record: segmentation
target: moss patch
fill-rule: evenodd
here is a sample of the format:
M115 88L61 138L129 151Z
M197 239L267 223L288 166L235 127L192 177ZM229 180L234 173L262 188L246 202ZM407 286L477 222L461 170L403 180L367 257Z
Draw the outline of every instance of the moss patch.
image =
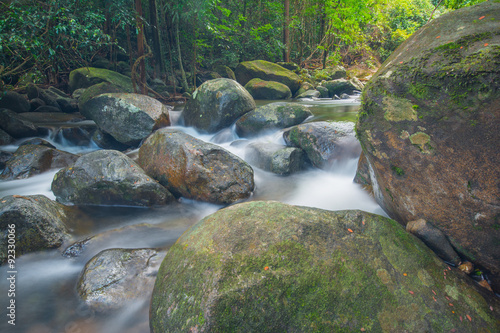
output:
M413 108L413 104L408 100L401 98L390 96L386 96L383 100L384 109L385 111L384 116L385 120L397 122L406 120L413 121L417 121L417 111Z

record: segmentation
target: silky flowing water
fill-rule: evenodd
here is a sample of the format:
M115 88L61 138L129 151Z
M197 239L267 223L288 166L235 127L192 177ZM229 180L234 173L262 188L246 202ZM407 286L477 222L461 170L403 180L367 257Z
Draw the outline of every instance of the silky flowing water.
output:
M102 250L112 248L169 248L186 229L202 218L223 207L215 205L182 199L178 203L158 208L106 207L94 207L83 209L82 217L71 222L70 227L74 242L98 234L107 233L106 242L100 242L85 250L80 257L66 258L57 250L33 253L21 256L16 261L17 274L16 289L16 327L8 325L5 314L8 300L7 295L9 288L7 266L0 267L0 306L4 315L0 322L0 332L22 332L37 333L54 332L81 333L86 332L101 333L149 333L148 314L150 294L125 305L118 311L102 315L92 312L81 302L76 291L76 285L86 262ZM279 176L254 167L256 188L251 200L274 200L296 205L315 207L330 210L358 209L384 215L383 211L369 195L358 185L353 183L357 164L357 157L337 163L329 170L310 169L287 177ZM347 100L315 100L298 102L309 107L315 116L310 121L330 120L343 121L355 121L360 102L354 98ZM50 188L56 169L28 179L0 182L0 196L42 194L55 200ZM233 129L229 129L218 135L201 135L193 129L175 125L180 129L203 140L216 143L243 158L243 149L232 146L231 142L238 139ZM54 144L59 149L81 154L98 149L93 143L83 146L72 146L55 130L46 139ZM281 131L270 135L252 139L265 142L284 143ZM171 112L171 120L176 125L182 106ZM20 142L15 145L0 147L4 150L14 151ZM137 154L137 150L129 153L133 159ZM148 228L148 226L160 227L162 232L157 228Z

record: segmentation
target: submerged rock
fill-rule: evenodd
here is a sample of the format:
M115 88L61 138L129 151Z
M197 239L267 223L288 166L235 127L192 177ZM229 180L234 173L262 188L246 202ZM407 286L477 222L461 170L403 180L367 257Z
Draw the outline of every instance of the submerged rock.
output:
M220 147L192 137L180 131L164 128L153 133L140 148L138 162L148 174L156 179L173 193L186 198L220 204L232 203L249 197L254 188L253 170L249 165L238 157Z
M8 235L15 234L15 258L27 253L56 248L60 247L69 237L65 223L68 218L65 207L58 203L53 201L42 195L23 196L15 195L13 196L7 196L0 199L0 231L2 235L0 238L0 263L5 263L8 259L8 245L13 243L8 241L13 238Z
M222 78L204 82L193 94L193 98L188 101L182 114L186 126L191 126L202 132L213 133L230 126L234 121L246 113L256 108L254 101L250 94L239 84L235 81L228 79Z
M138 164L121 152L110 150L99 150L80 157L73 166L62 169L55 175L52 184L52 190L58 201L65 204L86 205L112 205L145 206L162 205L174 200L173 196L162 186L144 172Z
M300 148L288 147L280 144L255 142L246 146L245 153L245 160L252 164L253 164L262 169L268 171L281 175L288 175L303 170L306 165L306 155Z
M10 159L5 164L5 168L0 177L5 180L14 179L21 179L30 177L47 171L51 169L55 169L65 167L72 164L77 160L79 156L66 152L49 147L44 144L22 144L16 151Z
M327 169L332 167L334 163L344 159L354 158L358 157L361 152L361 148L354 134L354 124L349 122L312 122L296 126L284 132L284 138L287 145L297 147L303 149L311 162L316 168Z
M500 314L498 299L481 293L470 279L455 269L449 270L441 260L419 240L406 232L397 222L381 216L359 211L329 211L312 208L292 206L276 202L248 202L227 207L205 218L184 233L170 249L161 265L152 295L150 311L151 332L182 332L192 330L202 332L310 332L312 328L320 332L362 331L385 332L448 332L454 329L458 331L498 331Z
M288 99L292 97L291 92L287 85L274 81L265 81L258 78L254 78L247 83L244 87L250 93L254 99L261 100L273 100Z
M300 87L300 77L293 72L277 64L262 60L256 60L254 61L248 61L238 64L235 70L235 75L237 80L240 84L245 85L252 79L257 78L267 81L274 81L279 82L289 87L292 94L294 94Z
M275 102L260 107L244 115L236 121L236 133L242 137L248 137L255 136L264 132L273 130L286 128L301 123L309 117L313 115L312 114L307 107L296 103L279 102Z
M94 257L86 264L79 281L77 287L78 292L83 301L94 311L103 312L119 309L128 303L147 298L151 294L158 269L165 254L154 249L109 249L101 252Z
M387 213L402 224L420 218L430 221L446 235L460 254L490 271L494 289L500 290L500 232L498 218L500 214L500 157L498 146L500 139L500 92L498 85L500 74L500 35L496 34L500 27L499 17L500 3L489 1L448 13L432 21L414 34L397 49L379 70L365 89L357 129L357 135L374 170L374 175L382 191L377 200Z
M102 131L109 134L118 141L124 144L132 146L136 146L144 139L156 129L170 125L170 119L167 106L156 100L148 96L136 94L105 93L91 99L84 104L81 112L84 116L93 120Z

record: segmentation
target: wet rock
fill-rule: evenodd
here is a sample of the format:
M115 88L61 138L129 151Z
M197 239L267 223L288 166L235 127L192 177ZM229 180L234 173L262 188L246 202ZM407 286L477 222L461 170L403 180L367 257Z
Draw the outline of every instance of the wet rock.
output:
M118 141L126 145L135 146L139 143L156 129L170 125L170 119L167 106L149 96L134 94L106 93L93 98L85 103L80 111L82 115L92 120L96 123L100 130L109 134Z
M39 138L32 138L21 143L19 146L30 145L36 145L43 146L55 149L56 147L46 140Z
M53 113L62 112L62 110L58 107L56 107L48 105L43 105L34 110L33 112Z
M351 80L351 81L344 79L338 79L336 80L329 81L322 83L322 86L328 89L328 97L332 98L335 94L340 96L343 94L352 95L356 91L361 91L363 86L360 86L355 82Z
M6 145L12 143L14 140L14 138L8 134L8 133L1 129L0 130L0 145Z
M0 229L2 236L0 239L0 262L3 263L8 260L9 229L15 229L15 252L17 257L27 253L60 247L69 237L65 224L68 216L64 206L53 201L42 195L22 196L15 195L3 197L0 201ZM15 228L10 227L15 224Z
M209 332L235 331L272 332L310 332L312 327L322 332L360 331L387 332L442 332L466 326L467 331L488 330L492 332L498 331L500 314L498 299L481 291L469 278L456 270L448 271L447 266L418 239L409 235L397 222L381 216L360 211L329 211L305 207L297 207L275 202L254 202L233 205L208 216L185 232L169 250L158 273L151 301L150 314L151 332L176 332L194 330ZM446 280L442 275L446 268Z
M31 107L26 97L16 92L12 91L0 91L0 109L3 108L11 110L17 113L29 112Z
M306 164L306 154L300 149L272 143L266 143L256 142L248 145L245 150L245 160L254 165L264 170L272 172L281 175L288 175L303 170Z
M163 187L146 174L137 163L122 153L114 150L100 150L81 156L72 166L60 170L54 177L52 184L52 190L58 201L65 204L86 205L112 205L145 206L162 205L174 200L173 196Z
M128 303L147 297L152 291L157 272L165 253L152 249L110 249L101 252L91 259L86 265L83 271L77 286L78 293L84 302L93 310L99 312L105 312L119 309Z
M460 264L461 260L459 256L455 251L446 237L439 229L432 225L432 223L428 222L423 219L418 219L420 220L410 221L406 226L406 230L413 234L419 238L432 250L440 257L445 261L457 266Z
M89 87L82 91L81 95L78 99L78 106L80 110L84 110L84 104L93 98L105 93L124 93L123 89L108 82L101 82L103 83L96 84Z
M341 93L340 99L350 99L350 96L347 94L343 93L342 95Z
M229 79L221 78L222 79L211 80L204 83L193 93L193 98L188 101L182 114L186 126L191 126L202 132L210 133L214 133L224 128L228 127L238 118L256 107L254 100L248 92L239 84L235 81Z
M232 69L227 66L223 65L217 65L214 69L214 71L218 73L222 78L226 78L231 79L236 81L236 78L234 73Z
M94 143L99 147L103 149L109 149L123 151L130 147L129 146L119 142L110 135L104 132L99 129L96 129L93 134L91 138Z
M370 167L367 159L363 152L361 152L360 158L359 158L355 177L353 181L353 182L361 185L368 192L373 196L373 185L371 180Z
M133 88L131 78L110 70L90 67L84 67L71 71L69 78L69 86L71 93L77 89L82 88L87 88L91 86L99 83L106 82L110 83L129 93L133 92Z
M3 151L0 150L0 172L3 171L6 165L6 162L12 157L13 153L9 152Z
M277 102L262 106L242 116L236 123L236 133L242 137L250 137L258 135L264 132L285 128L302 123L305 120L312 115L308 108L302 105L294 103Z
M47 104L41 99L39 98L34 98L29 101L30 103L30 111L33 112L38 108Z
M344 159L354 158L358 157L361 152L361 148L354 134L354 124L349 122L324 122L316 122L308 123L296 126L284 132L284 139L288 146L298 147L304 150L312 164L317 168L326 169L331 168L335 162Z
M74 163L78 158L78 156L73 154L62 151L42 145L26 144L28 145L21 145L6 163L5 168L1 174L0 178L4 180L29 178L29 177L54 169L65 167Z
M498 218L500 211L500 155L497 148L500 137L500 96L497 83L500 76L500 69L498 65L500 36L492 33L500 29L500 21L490 19L500 15L500 3L490 1L445 14L427 24L399 47L374 76L363 92L363 102L357 127L357 135L374 170L374 175L382 191L377 201L391 217L402 223L420 218L430 221L446 235L460 254L490 271L493 283L500 291L500 233Z
M220 204L232 203L249 197L254 189L253 169L245 162L221 147L200 140L175 130L164 128L153 133L140 148L138 162L148 174L156 179L176 195L191 199Z
M256 60L254 61L248 61L238 64L235 70L235 75L238 82L242 85L246 85L251 79L258 78L267 81L274 81L279 82L288 86L293 95L300 87L300 78L297 74L274 63L262 60Z
M261 100L274 100L287 99L291 98L291 92L287 85L274 81L265 81L258 78L254 78L247 83L244 87L250 94L254 99Z
M308 90L300 94L296 97L297 99L306 98L318 98L322 95L321 94L318 90Z
M35 136L38 134L38 128L31 122L25 119L16 113L8 109L0 109L0 128L2 129L10 135L15 138L22 138L26 137Z
M56 100L61 110L66 113L71 113L78 112L79 110L78 106L78 102L76 99L66 98L60 98Z

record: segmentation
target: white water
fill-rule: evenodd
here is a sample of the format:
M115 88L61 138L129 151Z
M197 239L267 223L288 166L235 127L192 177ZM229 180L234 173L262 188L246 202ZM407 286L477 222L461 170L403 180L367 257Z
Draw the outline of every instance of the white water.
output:
M110 236L103 242L98 242L85 250L81 257L73 258L64 258L59 250L24 255L17 260L18 276L16 296L17 311L16 328L8 325L4 314L0 320L0 332L19 332L40 333L49 332L136 333L149 332L148 318L149 296L125 305L116 313L104 315L93 313L80 302L76 292L76 285L84 265L92 256L105 249L118 247L131 248L156 247L169 247L188 228L202 218L216 211L220 206L182 199L180 203L155 209L112 207L90 208L85 210L85 217L71 225L74 241L105 232ZM359 209L377 214L386 215L369 195L353 182L358 159L354 158L333 166L331 170L325 171L312 168L297 174L285 177L276 175L254 167L256 188L251 200L275 200L295 205L315 207L330 210ZM0 182L0 197L15 194L19 195L42 194L54 200L50 185L57 169L25 180ZM342 119L356 111L357 104L354 100L342 101L323 101L301 102L313 106L314 120L333 119ZM93 144L83 147L68 146L68 142L52 133L48 139L60 149L81 154L97 149ZM215 136L221 146L244 159L244 148L231 146L231 140L238 137L227 129L224 135ZM0 269L0 309L7 309L7 268L3 265ZM281 131L251 140L268 142L283 143ZM181 130L205 141L213 141L214 135L203 135L190 128L176 126ZM162 228L162 232L133 228L143 224ZM180 112L172 112L172 119L177 120ZM18 148L14 145L7 148L12 151ZM130 157L137 153L131 152Z

